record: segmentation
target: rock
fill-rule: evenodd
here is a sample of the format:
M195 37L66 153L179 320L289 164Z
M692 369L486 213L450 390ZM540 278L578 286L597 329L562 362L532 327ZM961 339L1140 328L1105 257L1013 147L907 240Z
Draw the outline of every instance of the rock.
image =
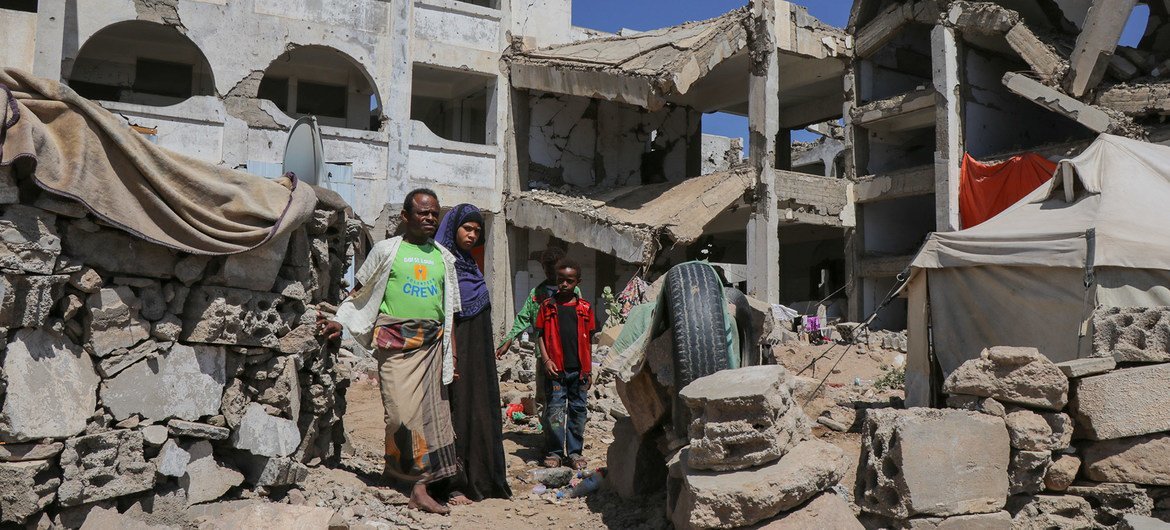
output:
M981 398L976 396L958 395L948 396L946 402L947 407L957 409L974 411L998 417L1005 417L1007 413L1004 405L992 398Z
M984 397L991 397L1002 402L1058 411L1066 405L1068 394L1068 380L1054 364L1034 348L1000 346L984 350L980 358L970 360L964 363L946 378L943 390L946 394L962 394Z
M1150 516L1153 509L1153 502L1145 490L1132 484L1110 483L1103 483L1090 486L1071 486L1065 491L1069 494L1083 497L1093 508L1093 518L1097 527L1112 527L1127 514L1135 514L1145 516Z
M148 357L155 358L159 350L160 345L156 342L148 339L134 347L124 353L117 353L117 351L99 362L98 369L104 378L111 378L132 365ZM171 345L166 345L163 349L169 349Z
M666 476L666 465L661 453L651 438L640 436L630 418L623 418L616 421L613 428L614 441L608 446L606 463L608 472L605 478L617 494L628 499L658 491L665 486Z
M53 274L57 259L61 252L61 240L56 230L56 216L40 209L17 204L4 207L4 212L0 217L0 269L17 272L21 271L35 274L46 275Z
M99 376L95 372L91 357L64 335L44 329L25 329L17 330L3 357L3 372L7 380L7 393L0 409L0 440L17 442L47 438L64 438L81 433L85 428L87 419L95 413Z
M167 307L167 303L164 297L161 286L157 281L151 281L148 286L139 289L139 298L141 302L140 314L146 319L153 322L158 320L166 315Z
M151 489L154 484L155 466L145 461L143 454L143 438L141 432L129 430L114 430L103 433L68 439L60 459L60 464L63 469L63 480L57 492L61 506L75 506L84 503L118 497Z
M170 434L178 437L197 438L211 440L226 440L230 435L230 430L224 427L217 426L201 423L173 419L168 422L167 427Z
M20 444L16 443L0 444L0 462L16 462L51 459L59 454L63 448L62 442L53 442L51 443L32 443Z
M176 257L174 252L164 247L113 229L101 229L91 232L82 227L82 223L75 222L68 225L63 241L65 253L79 259L87 265L113 273L129 274L137 276L166 279L171 277L175 269Z
M191 459L192 455L177 445L174 440L168 440L162 447L158 455L153 461L159 474L174 477L181 477L185 474L188 463Z
M1045 451L1032 451L1012 450L1008 468L1009 484L1009 494L1013 495L1020 494L1036 494L1044 490L1044 477L1051 461L1051 452Z
M321 345L316 337L314 325L300 325L279 339L279 351L283 353L301 355L306 355L312 353L321 349Z
M177 341L182 331L182 322L178 317L171 314L166 314L160 319L152 324L151 331L151 336L159 340L172 342Z
M1081 459L1073 455L1066 454L1057 456L1048 467L1047 471L1044 477L1044 485L1047 490L1060 492L1065 490L1072 484L1076 477L1081 465Z
M47 276L12 275L0 275L0 327L14 328L19 327L40 327L45 325L52 310L64 293L64 286L69 278L63 275Z
M697 379L682 389L679 395L690 409L693 420L687 431L691 440L687 463L691 469L734 470L757 466L776 460L809 436L808 420L792 398L787 372L781 365L765 365L722 371Z
M669 398L665 388L658 384L647 368L643 368L626 383L619 379L615 384L615 389L620 399L628 412L638 434L646 434L658 425L666 421L667 417Z
M189 286L201 278L206 267L210 260L210 256L196 255L188 255L177 262L174 268L174 276L184 284Z
M233 530L251 528L321 529L330 528L329 523L335 513L333 509L317 507L272 503L250 503L240 509L225 513L221 516L206 519L199 527L203 530Z
M46 460L0 463L0 522L22 524L31 516L45 509L55 499L55 491L61 482L55 464Z
M753 469L720 473L687 471L674 516L675 527L728 528L752 524L792 509L839 482L846 472L848 460L842 449L820 440L808 440L797 445L777 462Z
M530 471L526 480L528 483L540 483L551 489L557 489L569 485L571 481L575 476L576 472L570 467L561 466L553 468L539 468Z
M89 338L95 354L100 357L104 357L121 348L130 348L149 337L149 324L139 316L138 309L140 302L128 286L121 286L114 288L105 288L89 296L87 304L90 313L89 326Z
M289 237L292 232L286 231L282 234L249 251L226 256L217 274L207 279L209 284L266 292L272 290L284 260L285 254L289 246Z
M1106 440L1170 430L1170 385L1164 384L1170 377L1170 363L1115 370L1106 374L1081 378L1074 380L1075 397L1071 409L1078 426L1084 429L1084 437L1093 440Z
M295 451L300 441L300 434L296 423L286 419L274 417L266 413L262 405L255 403L251 403L240 421L240 425L231 436L232 447L248 451L255 455L270 457L281 457L290 455Z
M81 270L69 275L69 284L79 291L86 293L96 293L102 289L102 276L96 271L88 267L82 267Z
M1095 375L1108 372L1116 368L1116 360L1111 356L1107 357L1091 357L1062 362L1056 364L1063 374L1070 379Z
M288 326L277 307L283 297L273 293L261 293L233 288L200 286L192 289L187 298L183 316L183 340L194 342L247 346L279 347L279 337L288 332Z
M125 514L121 514L114 508L106 509L97 507L89 512L80 530L108 530L112 529L127 530L178 530L178 526L153 525L134 517Z
M67 294L60 300L59 305L61 315L63 320L70 320L74 318L78 312L85 304L79 296L72 294Z
M274 458L250 455L243 458L240 465L246 480L254 486L259 487L288 486L302 483L308 477L308 468L303 464L286 457Z
M916 518L905 521L902 528L906 530L990 530L997 529L1008 530L1013 528L1011 515L1006 510L984 514L960 515L943 518Z
M1116 527L1120 530L1166 530L1170 529L1170 523L1151 517L1132 514L1126 514Z
M979 413L949 409L876 409L868 412L863 430L863 445L859 477L858 504L867 512L903 520L916 515L943 516L994 512L1002 509L1008 493L1008 471L1010 448L1007 430L1002 419Z
M1095 442L1085 445L1083 449L1085 476L1091 480L1102 482L1125 482L1149 485L1170 486L1170 433L1160 433L1120 439Z
M158 357L133 365L106 382L101 394L102 400L116 418L121 419L137 413L145 418L158 420L174 417L193 421L202 416L218 414L223 390L226 381L225 362L226 352L220 347L201 345L191 346L176 343L169 351Z
M815 528L841 530L863 530L863 526L853 514L849 504L841 496L827 491L817 496L797 509L779 516L763 525L758 527L759 530L803 530Z
M155 447L163 445L168 440L168 432L166 427L162 425L150 425L143 428L141 432L142 432L145 444Z
M1064 449L1070 446L1073 431L1072 420L1068 415L1061 413L1038 413L1025 409L1013 407L1005 418L1012 447L1017 449L1029 451L1055 451Z
M1094 356L1112 357L1118 362L1163 362L1170 361L1170 308L1162 307L1134 307L1130 308L1104 307L1094 311L1092 319Z
M1080 497L1069 495L1012 496L1008 504L1008 510L1012 515L1012 529L1017 530L1078 529L1094 528L1093 509L1089 502Z
M816 420L817 423L831 430L838 432L846 432L849 428L849 426L835 420L829 416L821 415Z
M186 474L181 477L179 481L180 486L185 490L188 504L197 504L214 500L223 496L230 488L240 485L243 481L243 475L235 470L221 465L214 457L211 442L199 441L186 446L191 458L190 462L186 467Z
M255 398L256 402L274 407L278 410L278 414L295 421L299 419L301 406L301 391L297 366L298 357L294 356L274 357L255 372L256 376L251 378L252 384L256 391Z

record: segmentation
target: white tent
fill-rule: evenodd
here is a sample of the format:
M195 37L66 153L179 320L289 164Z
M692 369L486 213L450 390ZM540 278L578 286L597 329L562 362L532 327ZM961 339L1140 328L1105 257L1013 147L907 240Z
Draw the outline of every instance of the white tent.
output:
M977 357L983 348L998 345L1036 347L1056 363L1088 355L1092 341L1089 319L1095 307L1170 306L1170 147L1103 134L1079 156L1060 161L1053 179L993 218L968 230L932 234L913 261L907 289L910 350L906 378L907 405L928 406L939 382L965 361Z

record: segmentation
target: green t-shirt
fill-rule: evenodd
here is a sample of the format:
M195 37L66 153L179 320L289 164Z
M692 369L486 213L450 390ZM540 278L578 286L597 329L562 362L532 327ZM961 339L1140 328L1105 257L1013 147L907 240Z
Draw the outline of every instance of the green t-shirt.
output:
M444 321L444 290L445 266L440 250L433 244L416 245L403 241L399 247L393 263L380 308L381 313L404 319L424 319Z

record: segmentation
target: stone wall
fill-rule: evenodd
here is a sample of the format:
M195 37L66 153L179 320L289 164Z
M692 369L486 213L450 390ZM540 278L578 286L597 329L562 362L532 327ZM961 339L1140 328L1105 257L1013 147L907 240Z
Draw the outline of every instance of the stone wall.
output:
M346 253L356 226L336 195L322 190L314 217L289 235L248 253L223 257L192 256L154 245L103 223L79 204L49 195L1 170L0 175L0 390L0 523L51 522L66 526L94 507L129 503L163 494L193 505L254 488L265 489L293 484L305 476L308 466L337 460L346 384L335 353L322 348L313 334L316 303L338 301L350 256Z

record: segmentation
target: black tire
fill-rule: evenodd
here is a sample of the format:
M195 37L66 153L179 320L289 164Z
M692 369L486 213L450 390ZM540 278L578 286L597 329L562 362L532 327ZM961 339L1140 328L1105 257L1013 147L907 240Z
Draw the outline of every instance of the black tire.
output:
M709 265L699 262L689 262L675 266L667 272L666 284L670 321L673 332L674 358L674 379L676 390L680 390L696 379L729 368L729 355L724 322L724 306L723 287L716 273Z
M734 316L737 327L740 352L739 351L740 367L755 366L762 364L761 353L759 345L759 324L753 320L753 313L745 294L735 287L726 287L724 293L727 301L735 307Z

